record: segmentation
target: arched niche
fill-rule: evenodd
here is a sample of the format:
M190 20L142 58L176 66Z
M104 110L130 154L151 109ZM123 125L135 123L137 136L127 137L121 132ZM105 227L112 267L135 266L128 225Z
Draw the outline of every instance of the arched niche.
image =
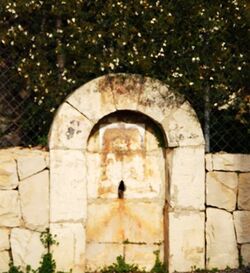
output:
M130 240L124 235L119 238L120 242L115 242L110 239L113 231L101 232L98 240L94 241L90 237L99 234L95 228L92 236L89 227L96 225L101 228L107 222L93 218L108 211L108 202L113 203L113 214L117 216L117 212L126 201L125 215L129 215L128 211L134 211L145 202L154 206L157 202L161 204L155 211L151 210L152 220L158 226L163 228L153 235L160 237L158 244L162 249L170 272L177 271L188 271L194 265L200 268L204 267L205 246L204 235L204 143L202 131L195 113L189 103L179 94L170 90L167 86L156 80L136 75L122 74L104 76L90 81L72 93L60 107L56 114L51 128L49 140L51 177L50 196L50 227L52 232L57 234L60 244L54 250L55 257L60 270L67 270L72 267L74 273L86 271L91 255L99 254L99 260L109 263L115 262L115 257L121 254L129 261L140 261L140 250L143 246L157 246L156 239L149 243ZM126 139L126 135L133 135L131 144L137 152L137 157L142 161L143 152L139 150L137 143L144 133L154 129L160 130L162 137L158 138L154 132L157 142L164 137L163 146L158 151L164 156L162 161L159 157L152 160L152 166L163 165L164 170L159 172L164 177L160 186L161 190L158 195L153 196L152 192L146 190L144 195L132 190L134 182L127 182L119 173L111 184L107 175L103 182L111 185L109 192L108 186L101 189L93 185L100 180L99 172L102 168L107 173L107 167L115 170L114 166L109 165L107 158L102 149L116 149L123 148L122 139ZM128 183L128 191L124 193L124 199L118 197L118 191L121 181ZM119 169L119 155L115 152L110 157ZM148 252L145 247L143 251L145 257L151 257L153 249L148 247ZM114 146L114 139L108 144L108 140L112 135L119 140ZM151 211L145 207L137 215L143 218L143 211ZM65 256L65 247L73 254ZM157 218L156 210L160 211L161 218ZM98 161L106 162L103 168ZM150 125L146 131L145 126L149 121ZM99 133L99 137L95 137L95 133ZM130 151L130 158L134 151ZM137 203L141 197L141 203ZM166 210L166 200L168 205ZM132 207L128 209L130 203Z

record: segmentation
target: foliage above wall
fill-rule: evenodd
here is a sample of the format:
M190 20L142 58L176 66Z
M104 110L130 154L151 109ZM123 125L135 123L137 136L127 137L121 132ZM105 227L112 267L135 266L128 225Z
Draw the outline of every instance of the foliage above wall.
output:
M153 0L118 1L110 0L79 0L63 1L1 0L0 7L0 49L5 50L9 61L16 64L16 69L13 73L18 72L20 81L17 81L18 86L23 85L23 88L33 96L34 105L29 105L30 109L34 114L36 119L40 119L41 110L47 113L45 118L41 121L38 129L43 134L48 131L53 113L58 106L72 90L89 80L104 74L116 72L136 73L160 79L181 93L185 93L188 98L196 103L203 101L204 93L209 94L210 107L216 109L231 109L237 119L246 124L250 101L247 86L249 79L247 57L247 53L249 42L247 38L247 5L245 0L227 0L223 1L215 0L211 6L210 1L198 0L157 1ZM6 57L0 61L1 66L6 65Z

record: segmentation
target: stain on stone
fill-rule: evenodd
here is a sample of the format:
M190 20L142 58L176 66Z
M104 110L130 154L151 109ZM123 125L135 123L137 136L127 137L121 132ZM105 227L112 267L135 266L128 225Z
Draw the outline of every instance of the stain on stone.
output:
M72 127L69 127L66 133L66 136L68 140L72 138L73 138L75 131L76 130Z

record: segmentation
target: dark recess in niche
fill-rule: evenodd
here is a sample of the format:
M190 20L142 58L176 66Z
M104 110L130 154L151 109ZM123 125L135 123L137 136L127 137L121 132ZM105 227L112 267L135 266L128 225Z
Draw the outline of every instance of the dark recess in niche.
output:
M167 148L167 140L164 131L161 126L160 124L159 124L151 118L146 115L139 112L127 110L119 110L104 117L98 121L92 129L91 133L90 133L88 141L89 141L90 137L96 133L97 133L100 127L100 124L111 123L111 120L114 119L117 121L119 121L127 123L143 123L147 126L147 130L151 130L152 134L153 133L157 140L158 144L159 147L163 148Z
M126 189L126 188L125 184L123 180L121 180L118 187L118 197L119 199L123 199L124 197L124 193Z

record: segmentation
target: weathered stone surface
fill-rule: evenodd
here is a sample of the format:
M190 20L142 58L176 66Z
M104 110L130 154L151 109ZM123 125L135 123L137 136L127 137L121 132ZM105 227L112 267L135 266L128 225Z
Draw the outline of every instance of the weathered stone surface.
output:
M214 171L216 172L209 172L207 173L206 182L206 195L207 193L206 199L207 205L215 206L216 207L225 209L229 211L231 211L235 210L236 204L236 199L238 180L237 174L232 172L220 172Z
M126 263L138 265L140 269L145 269L148 273L152 269L155 263L156 256L154 255L154 251L159 250L159 246L155 245L142 245L130 244L126 244L125 247L125 257ZM163 260L162 258L163 254L163 249L160 253L161 259L162 262Z
M49 145L50 149L85 149L87 144L87 140L90 132L94 124L78 111L71 106L67 103L63 103L57 112L52 125L49 138ZM84 104L89 106L89 102Z
M184 98L180 95L175 94L173 91L169 90L168 86L164 85L159 81L148 78L145 78L144 84L139 100L137 109L141 112L144 113L155 120L160 123L173 112L184 102Z
M137 243L157 243L163 240L163 225L162 204L151 201L151 202L128 201L125 199L118 199L118 200L102 202L96 201L88 205L87 236L87 241L99 243L105 242L110 243L121 243L126 240Z
M83 151L71 150L52 150L50 153L51 160L50 181L50 216L51 222L62 222L81 221L86 218L86 172L85 157Z
M145 137L145 124L118 122L114 122L111 124L100 124L99 134L95 134L90 137L89 143L92 150L95 146L95 153L86 153L87 157L88 198L117 198L117 190L121 180L125 181L126 186L125 199L136 198L149 198L158 197L164 198L165 174L165 163L164 154L158 146L156 138L150 140L151 148L153 140L157 149L149 151L147 149L148 133Z
M112 88L110 82L110 76L104 76L91 81L84 85L72 93L67 99L67 100L73 107L77 109L89 119L95 123L101 118L106 115L116 111L113 97Z
M5 191L0 191L0 226L10 227L14 227L19 225L20 223L20 210L18 196L18 192L14 190L9 190L11 191L3 190Z
M20 194L21 207L22 215L24 220L25 226L32 230L43 231L48 227L49 215L49 172L46 170L42 172L32 176L20 182L19 190Z
M205 162L206 170L208 171L212 171L213 170L213 166L212 155L211 153L209 154L205 154Z
M250 155L244 154L235 154L221 153L217 153L212 155L213 159L213 169L215 170L234 171L249 172L250 170Z
M204 224L205 218L204 213L200 212L190 212L186 211L181 213L175 212L169 212L169 236L170 240L169 245L169 271L172 272L176 271L183 272L190 271L191 267L196 266L196 268L204 268L205 251L204 228Z
M241 247L241 253L243 265L248 266L250 266L250 244L243 244Z
M17 169L15 160L11 159L7 161L0 161L0 190L8 190L16 188L18 186L18 182Z
M250 211L235 211L233 214L234 218L234 222L236 230L237 242L240 243L250 243Z
M250 172L248 173L243 173L239 174L239 182L238 199L238 207L241 209L246 210L250 210Z
M8 251L1 251L0 254L0 272L7 272L9 270L10 256Z
M9 230L4 228L0 228L0 251L4 250L8 250L10 248L9 239Z
M193 145L204 145L204 140L202 130L200 124L196 115L193 109L188 102L186 102L169 116L165 117L161 124L164 129L167 136L168 143L168 147L184 146Z
M91 243L87 243L86 246L86 271L89 272L96 272L105 266L108 266L112 264L117 261L116 260L117 256L123 255L123 245L121 244L107 244Z
M171 206L175 208L189 208L201 210L204 209L205 195L205 180L204 157L204 146L198 147L182 147L167 151L167 159L169 171L170 183L170 194Z
M58 272L59 271L63 271L68 272L71 268L73 273L80 273L84 272L85 262L85 231L83 225L79 223L74 223L70 224L52 224L50 228L51 228L51 233L57 236L56 239L59 244L52 246L52 250L53 256L56 262Z
M113 75L109 76L109 83L111 87L114 98L115 105L117 110L125 110L127 109L132 110L136 110L137 108L138 100L143 87L144 79L141 77L137 75L129 75L129 76L125 74L116 74L118 75Z
M21 180L41 171L46 168L47 165L45 160L45 156L41 154L42 155L37 154L37 155L30 153L30 155L28 156L18 157L17 159L18 173Z
M46 251L43 246L40 240L40 233L20 228L14 228L11 232L11 248L14 265L19 266L24 270L28 264L29 265L35 269L39 266L39 263L42 256Z
M207 248L207 256L206 265L208 269L216 268L220 269L224 269L228 266L231 268L237 268L239 264L238 263L238 253L237 246L234 229L232 216L230 213L223 210L212 208L208 208L207 211L206 234Z

